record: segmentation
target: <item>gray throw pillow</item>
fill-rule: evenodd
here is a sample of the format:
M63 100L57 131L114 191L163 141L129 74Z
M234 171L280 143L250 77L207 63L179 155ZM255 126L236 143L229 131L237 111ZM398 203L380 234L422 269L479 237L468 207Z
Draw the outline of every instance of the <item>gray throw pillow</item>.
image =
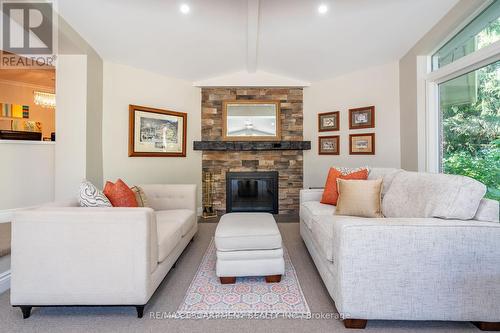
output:
M81 207L112 207L112 205L108 198L104 195L105 194L89 181L83 181L80 186L79 199Z

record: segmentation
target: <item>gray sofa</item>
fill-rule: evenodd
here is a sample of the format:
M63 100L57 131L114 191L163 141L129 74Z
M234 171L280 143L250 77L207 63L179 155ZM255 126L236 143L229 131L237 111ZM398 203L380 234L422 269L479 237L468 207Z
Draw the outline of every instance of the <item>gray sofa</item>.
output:
M322 190L302 190L300 196L300 233L347 328L365 328L367 320L413 320L472 321L481 329L499 328L500 316L500 240L499 205L497 201L483 199L485 186L467 177L411 173L395 169L371 169L369 179L384 178L384 187L382 205L385 218L365 218L334 215L335 206L320 204ZM402 193L406 185L408 191ZM406 214L410 217L399 216Z

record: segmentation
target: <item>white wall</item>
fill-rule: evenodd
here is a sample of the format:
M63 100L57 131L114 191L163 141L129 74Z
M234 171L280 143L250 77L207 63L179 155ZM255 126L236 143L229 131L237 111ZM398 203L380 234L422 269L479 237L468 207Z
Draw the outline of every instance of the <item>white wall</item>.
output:
M55 166L55 197L57 201L68 199L74 197L78 192L79 186L82 180L86 178L86 138L87 90L87 56L83 55L59 55L56 73L56 101L57 105L56 120L56 143Z
M60 15L58 18L58 62L60 62L61 56L70 55L79 55L86 56L86 76L85 78L86 86L79 86L78 89L85 88L80 92L72 91L71 94L85 94L86 100L86 111L84 123L79 123L71 122L62 124L58 127L62 129L69 128L73 128L80 133L82 125L86 134L80 138L85 141L86 147L86 154L84 162L85 174L82 178L86 178L95 184L96 186L101 187L103 182L102 175L102 70L103 62L99 55ZM74 184L67 184L69 191L74 190ZM58 90L57 95L62 94ZM61 69L58 67L56 73ZM76 86L71 88L75 90Z
M317 186L323 186L330 166L339 166L356 167L360 166L383 167L400 167L400 129L399 106L399 78L398 63L392 63L355 72L320 82L313 82L311 86L304 89L304 140L311 140L312 150L304 152L304 187ZM320 136L335 135L340 135L340 156L318 155L318 113L328 112L340 111L340 131L332 132L322 132ZM369 129L349 130L348 110L352 108L369 106L374 104L376 109L375 129ZM349 155L349 134L364 133L376 133L376 155Z
M103 169L104 181L121 178L129 185L155 183L193 183L198 185L199 196L201 196L201 152L192 150L194 140L200 140L201 134L201 92L199 88L193 87L191 82L170 78L128 66L104 62L103 121ZM128 157L129 104L145 106L187 113L187 156L183 158L171 157Z
M4 141L0 140L0 156L2 157L0 165L0 181L2 192L0 195L0 210L33 206L52 201L54 197L54 143L50 142L26 142Z
M425 166L425 155L420 157L418 151L425 151L421 144L426 142L422 135L419 136L417 125L419 117L417 113L417 57L430 55L440 45L455 33L457 33L456 29L462 24L479 8L489 0L460 0L428 33L417 42L399 62L400 72L400 90L401 98L400 102L401 116L400 120L401 124L401 164L404 169L417 171L421 165Z

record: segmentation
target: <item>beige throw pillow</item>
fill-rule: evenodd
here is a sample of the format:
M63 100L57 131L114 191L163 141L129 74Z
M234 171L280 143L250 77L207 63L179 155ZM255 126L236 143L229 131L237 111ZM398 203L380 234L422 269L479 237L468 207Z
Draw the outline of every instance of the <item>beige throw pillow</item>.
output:
M148 204L146 196L142 188L138 186L133 186L131 189L134 193L137 203L137 206L140 207L148 207Z
M383 184L382 179L372 180L349 180L337 179L337 187L339 195L335 213L337 215L343 215L365 217L372 218L383 217L381 210L381 195Z

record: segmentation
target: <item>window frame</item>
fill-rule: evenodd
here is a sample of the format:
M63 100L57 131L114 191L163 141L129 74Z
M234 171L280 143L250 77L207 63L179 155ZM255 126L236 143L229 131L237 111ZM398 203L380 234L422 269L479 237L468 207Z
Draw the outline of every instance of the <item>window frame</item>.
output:
M417 56L417 117L418 149L418 170L424 172L439 173L441 164L441 141L440 134L441 128L439 94L439 84L443 83L484 67L500 60L500 40L494 43L461 58L436 70L432 71L432 57L437 51L474 19L488 6L493 2L488 1L476 11L464 24L460 26L434 50L427 55L421 56Z
M495 0L487 0L482 4L471 14L461 23L454 29L449 33L449 35L436 45L436 47L425 57L428 57L428 72L435 72L453 63L453 62L449 64L439 68L433 70L433 56L443 47L456 36L464 29L470 24L489 7L492 5ZM455 60L457 61L461 59Z

